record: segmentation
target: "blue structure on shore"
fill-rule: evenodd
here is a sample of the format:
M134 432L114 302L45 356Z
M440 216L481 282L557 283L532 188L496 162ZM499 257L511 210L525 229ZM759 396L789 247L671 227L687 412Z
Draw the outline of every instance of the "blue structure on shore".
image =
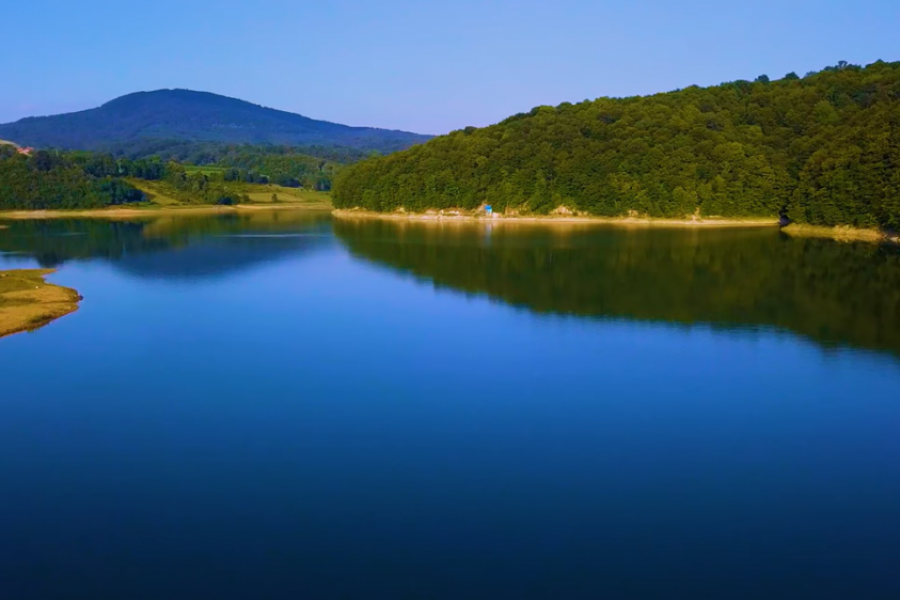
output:
M485 208L486 214L491 215L492 215L492 206L490 205L486 205Z

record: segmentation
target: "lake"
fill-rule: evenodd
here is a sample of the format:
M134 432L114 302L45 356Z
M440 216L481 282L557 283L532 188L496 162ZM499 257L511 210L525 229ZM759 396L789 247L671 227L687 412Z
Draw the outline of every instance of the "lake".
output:
M804 598L875 599L900 597L900 251L875 245L789 238L777 230L619 229L611 227L332 221L327 213L263 212L111 222L100 220L16 221L0 232L0 269L54 266L51 281L76 288L85 298L79 311L37 331L0 340L0 599L496 598L541 599Z

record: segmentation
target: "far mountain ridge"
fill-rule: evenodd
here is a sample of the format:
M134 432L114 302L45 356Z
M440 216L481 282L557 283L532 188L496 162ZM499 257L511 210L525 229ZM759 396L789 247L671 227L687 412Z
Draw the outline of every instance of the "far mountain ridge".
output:
M115 144L142 139L157 139L261 144L343 146L364 150L391 152L427 141L431 136L395 130L367 127L354 127L316 119L213 93L179 89L166 89L148 92L137 92L114 99L94 109L46 117L28 117L13 123L0 125L0 139L12 140L20 145L47 148L101 150Z

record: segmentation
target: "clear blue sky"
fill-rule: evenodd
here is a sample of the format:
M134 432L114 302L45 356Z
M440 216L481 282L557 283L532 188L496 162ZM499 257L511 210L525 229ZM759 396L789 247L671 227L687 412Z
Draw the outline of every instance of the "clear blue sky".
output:
M589 98L654 93L694 84L705 85L766 74L775 79L792 70L802 74L843 60L864 65L877 59L900 61L900 0L763 0L736 2L705 0L329 0L160 0L135 3L118 0L26 0L3 3L0 63L0 122L93 107L132 91L177 87L215 92L322 119L345 123L440 133L470 125L486 125L538 105Z

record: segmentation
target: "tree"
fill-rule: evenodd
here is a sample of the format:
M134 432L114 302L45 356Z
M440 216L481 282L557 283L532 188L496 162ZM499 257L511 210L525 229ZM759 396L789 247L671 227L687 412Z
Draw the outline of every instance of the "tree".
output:
M362 161L342 169L334 178L333 201L338 208L357 206L381 212L402 207L411 211L452 207L474 210L486 201L496 208L544 213L562 203L578 211L605 216L624 216L633 211L653 217L671 217L699 210L705 216L778 218L786 212L794 219L814 223L890 226L900 222L900 194L894 149L900 147L900 63L879 63L860 68L844 63L799 80L795 72L776 82L760 75L755 83L741 80L707 88L693 86L674 92L634 98L606 98L554 107L539 107L486 128L454 132L405 151Z

